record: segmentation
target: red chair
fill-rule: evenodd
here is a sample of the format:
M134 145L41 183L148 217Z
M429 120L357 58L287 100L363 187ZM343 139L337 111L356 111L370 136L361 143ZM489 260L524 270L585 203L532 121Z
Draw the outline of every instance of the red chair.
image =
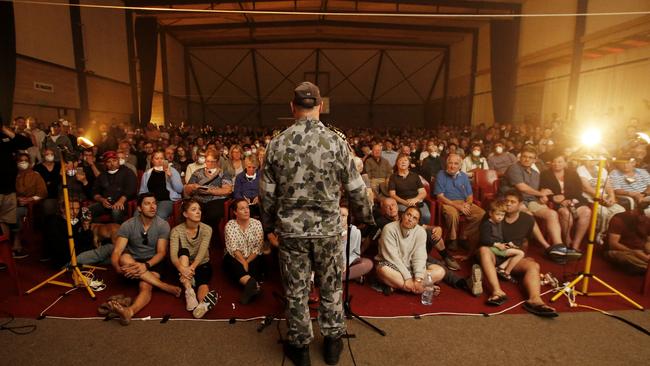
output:
M7 265L8 272L14 281L18 295L21 296L20 282L17 269L12 253L12 245L9 233L5 233L4 235L0 236L0 262L1 262Z
M646 272L645 278L643 283L642 294L646 295L649 294L650 294L650 266L649 266Z
M497 170L474 169L473 172L473 180L474 194L477 202L480 206L485 207L487 202L494 200L498 192L496 183L498 180Z

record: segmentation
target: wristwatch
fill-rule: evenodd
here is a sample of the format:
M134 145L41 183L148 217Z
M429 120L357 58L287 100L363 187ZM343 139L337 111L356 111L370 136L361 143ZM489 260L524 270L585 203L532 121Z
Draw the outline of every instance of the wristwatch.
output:
M416 282L420 283L421 282L424 280L421 278L416 278L415 281Z

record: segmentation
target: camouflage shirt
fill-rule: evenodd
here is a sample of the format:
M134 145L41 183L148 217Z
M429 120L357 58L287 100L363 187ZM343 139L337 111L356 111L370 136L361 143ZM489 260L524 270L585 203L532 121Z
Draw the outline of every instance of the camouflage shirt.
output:
M349 194L350 212L363 223L374 223L364 183L360 175L355 169L348 146L344 140L318 120L302 118L272 139L268 146L260 186L262 221L265 231L275 230L281 237L329 237L338 235L341 230L339 206L342 186Z

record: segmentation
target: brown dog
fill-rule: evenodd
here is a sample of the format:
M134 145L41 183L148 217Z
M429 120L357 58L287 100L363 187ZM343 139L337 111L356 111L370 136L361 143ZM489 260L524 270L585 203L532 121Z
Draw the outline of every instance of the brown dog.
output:
M119 224L111 223L102 224L100 223L91 223L91 229L93 233L93 243L96 249L101 245L103 240L110 239L113 244L115 242L120 225Z

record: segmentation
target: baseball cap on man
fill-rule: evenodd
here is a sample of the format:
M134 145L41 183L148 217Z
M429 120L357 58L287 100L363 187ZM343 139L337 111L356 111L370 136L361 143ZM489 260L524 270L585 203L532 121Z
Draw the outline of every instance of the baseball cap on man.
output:
M294 95L293 104L306 108L312 108L321 104L322 100L320 94L319 88L311 82L303 82L294 89Z
M102 156L102 160L105 161L109 159L118 159L118 156L116 152L114 151L106 151Z

